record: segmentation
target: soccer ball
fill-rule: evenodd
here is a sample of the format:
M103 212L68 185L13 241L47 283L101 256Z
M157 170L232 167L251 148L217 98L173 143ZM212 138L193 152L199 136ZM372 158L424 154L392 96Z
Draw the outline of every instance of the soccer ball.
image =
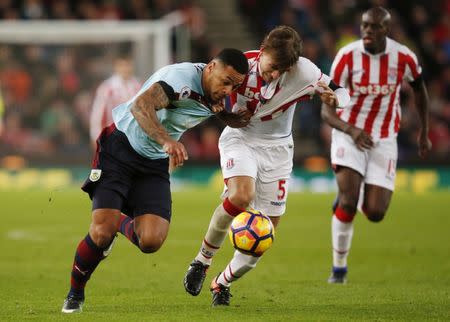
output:
M274 237L274 228L270 218L264 215L260 212L256 210L249 210L241 213L234 218L229 229L229 237L234 248L244 253L257 257L261 256L272 245Z

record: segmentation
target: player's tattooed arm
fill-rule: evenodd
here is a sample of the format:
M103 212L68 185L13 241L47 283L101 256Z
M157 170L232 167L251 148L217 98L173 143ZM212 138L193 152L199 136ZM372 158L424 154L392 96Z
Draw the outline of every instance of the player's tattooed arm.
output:
M159 82L152 85L138 97L131 108L131 112L141 128L144 130L147 135L161 145L166 153L168 153L173 160L175 166L182 165L184 160L187 160L188 156L184 146L179 142L171 138L166 130L159 121L155 112L170 105L169 95L171 95L167 88L165 88L167 84Z
M157 118L156 111L166 107L169 105L169 99L162 87L159 83L155 83L138 97L131 108L131 112L142 129L153 139L162 146L170 137L165 129L161 124Z

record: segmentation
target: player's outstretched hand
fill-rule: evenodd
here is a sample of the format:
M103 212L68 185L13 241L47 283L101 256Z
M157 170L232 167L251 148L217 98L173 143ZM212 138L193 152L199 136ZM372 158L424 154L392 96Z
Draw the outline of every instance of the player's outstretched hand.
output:
M432 147L432 143L425 132L421 132L421 133L418 138L418 149L419 147L418 153L419 157L424 158L427 156ZM421 134L424 133L426 134Z
M223 102L217 102L219 103L215 103L211 105L211 109L213 113L218 113L224 110L225 108Z
M233 114L237 116L235 118L237 127L244 127L250 123L250 120L253 114L253 112L249 110L245 109L245 110L240 111L235 114Z
M184 161L188 159L188 155L186 150L183 144L179 142L172 139L170 139L165 142L163 146L164 151L168 154L169 154L170 160L171 165L173 169L179 166L183 165Z
M355 127L350 127L348 131L346 131L352 138L354 142L359 150L370 149L372 148L374 144L372 139L371 136L362 129Z
M320 98L323 103L334 108L336 108L338 104L338 100L333 90L325 83L321 81L317 83L316 92L315 92Z

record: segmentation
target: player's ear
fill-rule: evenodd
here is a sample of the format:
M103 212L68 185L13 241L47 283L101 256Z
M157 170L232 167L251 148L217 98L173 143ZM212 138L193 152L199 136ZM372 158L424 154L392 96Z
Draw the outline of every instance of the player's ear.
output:
M217 63L216 60L213 60L211 61L207 64L205 68L206 68L206 71L210 74L215 67Z

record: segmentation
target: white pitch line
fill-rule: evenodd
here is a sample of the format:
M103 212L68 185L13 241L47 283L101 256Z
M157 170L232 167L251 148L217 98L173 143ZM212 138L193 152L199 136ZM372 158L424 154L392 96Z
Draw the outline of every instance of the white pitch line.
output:
M6 237L12 240L19 240L34 241L38 241L38 242L47 240L42 235L36 234L38 233L22 230L12 230L7 232L6 233Z

